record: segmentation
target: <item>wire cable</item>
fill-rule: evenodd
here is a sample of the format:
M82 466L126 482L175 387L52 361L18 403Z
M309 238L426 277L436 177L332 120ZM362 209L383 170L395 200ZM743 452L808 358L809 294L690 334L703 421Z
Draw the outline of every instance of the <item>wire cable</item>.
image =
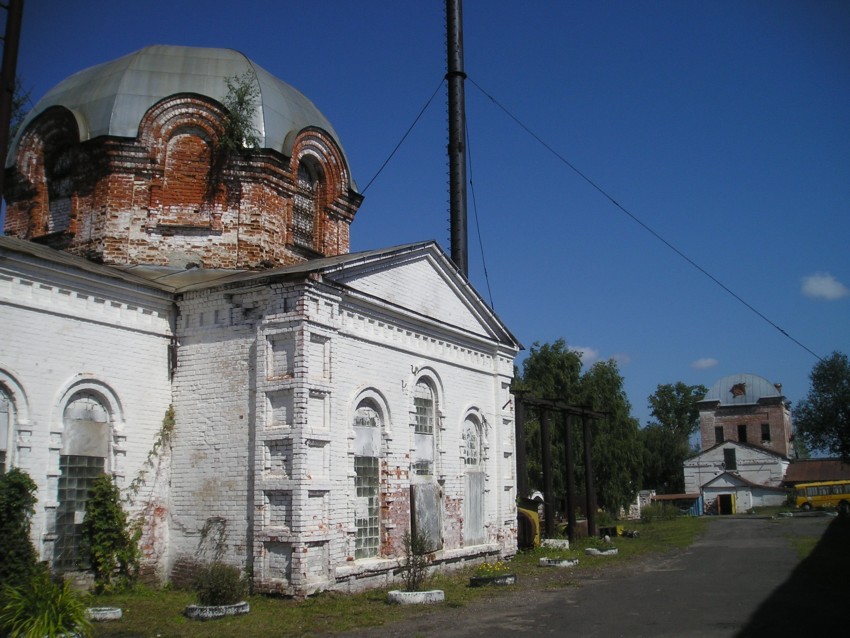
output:
M592 187L610 201L613 205L692 266L743 305L794 343L821 361L824 359L788 333L701 266L694 261L617 201L606 191L535 133L518 118L470 77L466 77L468 81L521 128Z
M476 228L481 256L484 276L490 302L491 309L495 310L487 268L482 237L480 229L479 219L473 179L472 146L470 142L468 120L465 127L466 133L467 155L467 161L469 173L469 183L475 219Z
M422 108L410 126L404 134L393 150L374 175L360 193L364 195L371 185L381 173L404 142L413 129L416 125L435 97L444 83L445 78L441 78L440 82L431 96Z

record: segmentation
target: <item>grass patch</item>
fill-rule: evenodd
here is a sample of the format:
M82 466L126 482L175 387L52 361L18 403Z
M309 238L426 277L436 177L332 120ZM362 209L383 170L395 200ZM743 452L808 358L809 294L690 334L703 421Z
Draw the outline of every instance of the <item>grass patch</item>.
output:
M195 602L192 592L166 589L159 590L139 587L132 592L88 597L87 606L122 607L124 614L121 620L96 624L93 636L114 638L203 636L211 638L223 638L237 635L289 637L311 636L377 626L433 612L432 606L387 605L387 589L378 589L358 594L322 593L301 601L277 597L253 596L248 598L252 610L246 615L205 622L189 620L182 616L183 608ZM424 589L444 589L446 602L442 605L451 608L462 607L518 589L550 589L575 586L582 571L619 563L644 554L662 553L690 545L707 523L706 518L679 517L650 524L629 522L626 526L639 532L639 538L618 537L612 540L619 555L608 557L587 556L584 551L587 546L601 547L599 539L578 539L570 550L537 549L521 552L509 562L510 571L518 576L518 585L493 587L469 587L469 579L476 572L473 566L449 573L439 574L427 581ZM579 566L571 569L540 568L537 563L542 556L553 558L580 558Z

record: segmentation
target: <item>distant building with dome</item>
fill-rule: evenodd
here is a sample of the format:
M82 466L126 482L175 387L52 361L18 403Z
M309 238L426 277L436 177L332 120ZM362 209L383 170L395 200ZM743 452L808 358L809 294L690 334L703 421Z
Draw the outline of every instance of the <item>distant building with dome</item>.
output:
M700 422L701 446L703 450L726 441L736 441L765 448L789 458L794 458L790 404L782 394L782 384L775 384L762 377L752 374L738 374L723 377L716 382L698 404Z
M510 392L514 358L521 346L436 243L428 241L351 254L349 233L361 200L337 133L310 100L235 50L153 46L73 75L45 95L26 118L8 153L5 232L0 249L0 472L17 465L28 472L39 486L31 533L41 557L60 573L77 571L81 528L90 483L104 471L116 479L133 519L141 523L145 574L162 582L186 583L200 564L220 559L250 573L256 590L304 596L320 590L353 590L393 582L408 529L429 535L433 566L456 566L516 552L514 403ZM261 148L226 152L228 81L247 80L259 96L252 120Z
M790 404L782 394L782 386L755 374L738 374L721 377L698 403L701 441L701 453L684 463L686 493L699 493L703 496L706 509L720 513L730 513L763 505L783 504L785 497L782 482L790 462L796 455L794 449Z

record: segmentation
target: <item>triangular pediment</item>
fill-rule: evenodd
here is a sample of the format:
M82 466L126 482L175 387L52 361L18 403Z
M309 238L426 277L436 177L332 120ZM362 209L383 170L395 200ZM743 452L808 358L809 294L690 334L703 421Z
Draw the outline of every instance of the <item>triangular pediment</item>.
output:
M415 316L426 318L461 331L517 347L521 346L439 247L436 243L429 242L364 253L321 269L323 278L347 289L353 293Z

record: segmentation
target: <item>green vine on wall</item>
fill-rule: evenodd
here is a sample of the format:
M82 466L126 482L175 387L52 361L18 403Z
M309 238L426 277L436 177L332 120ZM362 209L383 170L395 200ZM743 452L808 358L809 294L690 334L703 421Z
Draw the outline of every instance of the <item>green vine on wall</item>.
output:
M174 408L170 404L165 413L161 427L142 467L138 474L129 485L125 497L125 501L131 505L141 489L146 483L147 473L155 467L155 462L158 457L163 446L169 446L172 438L176 421Z
M138 571L140 554L138 546L141 529L130 529L127 514L122 506L120 491L112 476L104 474L96 479L85 507L85 516L82 526L81 555L89 562L95 578L95 592L100 593L107 593L124 589L134 583Z

